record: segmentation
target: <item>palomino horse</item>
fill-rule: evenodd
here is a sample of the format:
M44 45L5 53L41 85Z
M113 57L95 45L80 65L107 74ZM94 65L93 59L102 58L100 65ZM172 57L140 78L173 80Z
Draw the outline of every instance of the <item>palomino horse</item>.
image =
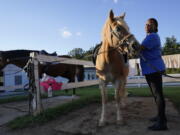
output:
M122 119L120 107L122 107L124 99L126 96L125 85L129 70L128 65L127 57L125 57L126 59L123 57L128 55L129 56L136 55L139 45L137 41L133 35L129 33L129 28L124 20L125 14L115 17L113 11L111 10L109 14L109 16L106 22L105 23L102 34L102 44L98 52L96 62L96 73L99 78L99 85L101 90L102 100L102 110L100 119L99 124L99 126L103 126L105 124L106 120L106 110L107 96L106 87L108 83L108 82L112 82L113 85L114 83L115 91L115 96L117 111L117 123L121 123Z

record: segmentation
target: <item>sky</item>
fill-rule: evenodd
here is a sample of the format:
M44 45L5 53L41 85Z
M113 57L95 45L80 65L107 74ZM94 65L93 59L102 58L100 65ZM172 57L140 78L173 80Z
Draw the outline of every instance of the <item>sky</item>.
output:
M142 43L142 41L146 35L144 28L147 19L152 17L157 19L159 23L159 34L163 45L166 37L170 37L174 35L179 43L180 39L180 0L0 0L0 50L4 51L9 50L22 49L45 50L50 53L57 51L58 55L64 55L69 53L72 49L77 48L81 48L86 51L101 41L101 34L102 28L108 16L110 9L112 9L115 15L118 16L125 12L126 13L125 20L129 27L132 34L134 34L138 41Z

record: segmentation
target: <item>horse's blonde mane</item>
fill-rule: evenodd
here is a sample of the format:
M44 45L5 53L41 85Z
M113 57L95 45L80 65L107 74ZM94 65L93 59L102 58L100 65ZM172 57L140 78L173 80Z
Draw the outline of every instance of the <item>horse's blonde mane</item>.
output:
M102 34L102 46L101 51L103 52L107 52L102 54L106 62L109 63L108 53L109 49L110 42L111 44L112 42L111 37L110 33L111 34L109 30L110 30L110 24L109 19L107 19L103 27Z
M107 19L103 27L102 34L102 39L103 43L113 42L111 41L110 30L109 32L110 28L110 23L109 19Z

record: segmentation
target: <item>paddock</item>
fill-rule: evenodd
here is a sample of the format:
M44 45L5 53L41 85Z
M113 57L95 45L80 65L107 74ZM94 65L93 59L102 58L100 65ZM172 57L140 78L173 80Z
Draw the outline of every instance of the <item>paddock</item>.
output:
M93 98L97 100L90 103L74 110L71 110L64 114L59 113L59 115L54 118L51 118L51 120L44 122L39 122L39 124L35 122L25 128L22 127L15 130L11 130L5 125L1 125L0 130L3 135L20 135L18 134L26 135L30 135L34 134L35 135L42 134L49 135L53 134L64 135L74 134L83 135L87 135L91 134L96 135L116 135L118 134L123 135L136 134L134 135L145 134L152 135L156 134L161 135L175 135L180 133L179 126L180 122L180 118L177 109L175 109L173 104L170 100L166 98L167 107L166 110L168 119L168 123L169 131L152 132L147 130L147 126L148 126L152 123L147 120L151 117L154 116L156 112L154 111L156 107L152 97L142 97L136 96L132 94L128 98L128 103L127 107L123 111L123 115L125 118L125 122L121 125L116 125L115 116L115 110L114 101L110 101L107 105L109 109L107 114L109 123L104 127L99 128L97 125L100 114L101 106L99 97ZM93 90L99 92L98 87L92 88L85 87L77 90L79 96L81 92L88 92L90 96ZM113 93L112 89L109 89L109 93L110 97L113 97ZM143 91L148 91L148 88L137 88ZM135 88L133 89L128 89L132 92L138 89ZM71 101L75 102L79 99L74 99L69 102L71 105ZM174 89L170 88L164 91L167 92ZM40 119L45 118L46 112L45 115L41 117L36 117ZM58 100L54 100L56 104ZM28 119L24 118L25 122ZM179 87L175 88L179 90Z
M115 107L113 101L108 103L108 115L109 123L104 127L99 128L97 125L98 119L100 115L101 106L100 103L100 96L97 97L91 96L90 91L87 86L93 85L97 85L99 81L88 81L82 82L70 83L63 87L63 90L73 88L84 87L82 91L87 91L90 98L83 100L86 105L82 107L78 108L78 107L74 110L69 111L63 115L61 113L55 118L49 121L42 124L38 124L33 122L34 124L26 127L26 128L19 130L12 131L4 124L1 125L0 129L4 134L11 135L17 135L21 133L22 135L41 134L48 134L46 135L53 134L63 135L72 134L87 134L108 135L125 134L123 135L130 134L148 134L150 135L155 133L147 130L147 125L151 124L147 119L155 114L155 105L152 97L141 97L131 96L131 91L128 99L128 103L127 108L123 109L123 114L125 118L125 122L121 125L117 126L115 123ZM167 131L158 132L158 134L168 134L166 135L179 134L180 132L179 127L180 123L180 119L178 111L174 107L173 103L168 99L166 99L167 104L167 108L168 126L170 130L166 132ZM43 99L42 103L44 107L43 111L46 115L46 109L48 112L48 108L56 107L65 103L69 103L74 105L78 99L81 95L77 89L77 97L73 97L70 95L68 100L63 99L63 100L58 99L58 97L55 97L54 100L50 98L49 101ZM21 112L26 111L26 115L28 112L28 103L25 101L23 106L27 108L24 111L20 101L17 105L16 103L9 104L9 106L4 104L3 105L9 111L15 109L20 109ZM140 85L135 88L143 90L145 88L140 88L146 81L141 77L133 79L129 77L128 84L134 84L139 83ZM177 82L180 80L176 79L164 78L164 82ZM110 96L113 97L113 93L110 89ZM34 118L41 116L37 114L35 114ZM76 61L76 65L79 62L83 61ZM97 86L95 90L99 91ZM19 107L15 108L15 104ZM50 60L54 62L54 59Z

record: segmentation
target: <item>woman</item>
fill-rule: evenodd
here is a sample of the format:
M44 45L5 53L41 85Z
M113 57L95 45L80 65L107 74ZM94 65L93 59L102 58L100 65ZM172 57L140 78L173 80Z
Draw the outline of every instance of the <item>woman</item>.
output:
M153 130L167 130L167 122L165 112L165 102L163 93L162 80L162 72L166 71L165 70L165 65L161 56L161 44L159 35L157 34L158 30L158 23L156 19L152 18L151 18L147 20L145 28L147 35L143 41L141 45L141 53L140 62L142 70L143 75L145 75L146 80L155 99L155 101L157 105L157 111L158 113L156 117L150 119L156 123L149 127L148 128L148 129Z

